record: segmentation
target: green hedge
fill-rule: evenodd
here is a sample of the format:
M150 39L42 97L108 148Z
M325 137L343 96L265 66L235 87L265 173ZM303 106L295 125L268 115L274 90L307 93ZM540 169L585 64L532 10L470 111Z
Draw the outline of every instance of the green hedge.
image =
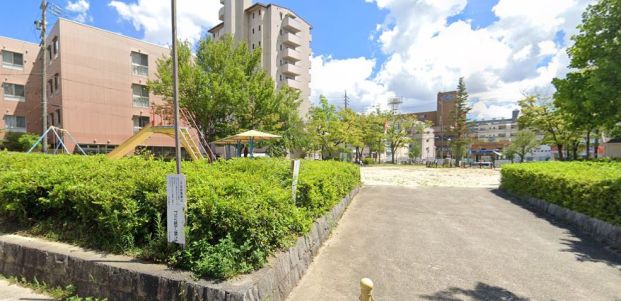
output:
M502 172L501 189L520 196L533 197L541 199L575 211L583 213L621 227L621 163L617 162L543 162L541 163L532 163L503 165Z
M225 278L260 268L271 253L290 244L299 236L306 233L315 218L328 211L360 182L358 166L338 162L302 161L296 202L291 199L291 174L289 161L274 159L239 160L221 161L210 165L204 162L184 162L183 167L188 183L187 245L184 250L166 243L165 222L166 190L165 175L174 172L174 163L138 158L110 160L103 156L53 156L0 152L0 215L6 220L28 227L34 233L110 252L131 254L193 271L199 276Z

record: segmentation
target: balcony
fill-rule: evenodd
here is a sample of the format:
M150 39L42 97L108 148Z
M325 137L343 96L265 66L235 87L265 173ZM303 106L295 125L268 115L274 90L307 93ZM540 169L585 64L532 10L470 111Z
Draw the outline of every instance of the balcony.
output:
M283 37L283 42L289 45L293 45L295 47L303 45L302 39L298 36L292 33L286 33Z
M134 107L143 108L148 108L150 104L149 103L149 98L147 97L135 95L133 95L133 105Z
M148 66L140 65L136 64L132 64L132 66L133 74L135 75L147 77L148 75Z
M302 57L301 53L291 48L287 48L283 50L282 54L284 58L289 59L295 61L299 61L303 58Z
M219 19L220 21L224 21L224 7L221 7L219 10L218 16L219 14ZM221 0L221 3L223 3L223 0Z
M298 18L294 18L290 16L289 16L284 20L283 25L283 27L293 32L299 32L303 30L304 29L304 25L300 19Z
M302 90L303 88L303 84L299 81L292 79L288 79L284 82L290 87L298 90Z
M284 64L281 66L283 75L284 74L297 75L302 75L303 73L303 69L300 67L296 65L290 64L286 63L288 64Z

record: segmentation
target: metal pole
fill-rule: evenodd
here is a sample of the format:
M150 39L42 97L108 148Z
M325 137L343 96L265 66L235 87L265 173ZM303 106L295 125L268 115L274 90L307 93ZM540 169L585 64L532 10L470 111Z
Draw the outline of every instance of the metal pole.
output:
M171 0L172 12L172 49L173 71L173 95L174 117L175 140L176 158L176 168L177 174L181 174L181 156L180 139L179 116L179 103L178 96L179 92L178 85L178 64L177 41L177 33L176 10L176 0Z
M47 139L47 98L47 80L46 76L47 70L46 35L46 17L47 1L43 0L41 2L41 13L42 13L40 26L41 30L41 34L40 36L41 40L42 66L42 128L43 132L42 149L43 154L48 152Z

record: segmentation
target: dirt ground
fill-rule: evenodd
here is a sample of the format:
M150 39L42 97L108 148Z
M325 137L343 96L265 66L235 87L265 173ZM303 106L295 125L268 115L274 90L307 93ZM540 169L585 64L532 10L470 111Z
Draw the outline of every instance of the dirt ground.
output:
M361 168L361 172L362 180L365 185L389 185L416 188L419 187L460 187L497 188L500 182L500 170L472 168L468 169L456 168L428 168L421 166L371 166Z

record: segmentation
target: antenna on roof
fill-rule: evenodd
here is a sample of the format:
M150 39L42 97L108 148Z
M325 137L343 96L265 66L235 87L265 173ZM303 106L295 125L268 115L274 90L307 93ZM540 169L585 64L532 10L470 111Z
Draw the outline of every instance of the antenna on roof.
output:
M48 5L48 7L53 15L57 17L62 17L64 14L63 9L55 3L49 2Z

